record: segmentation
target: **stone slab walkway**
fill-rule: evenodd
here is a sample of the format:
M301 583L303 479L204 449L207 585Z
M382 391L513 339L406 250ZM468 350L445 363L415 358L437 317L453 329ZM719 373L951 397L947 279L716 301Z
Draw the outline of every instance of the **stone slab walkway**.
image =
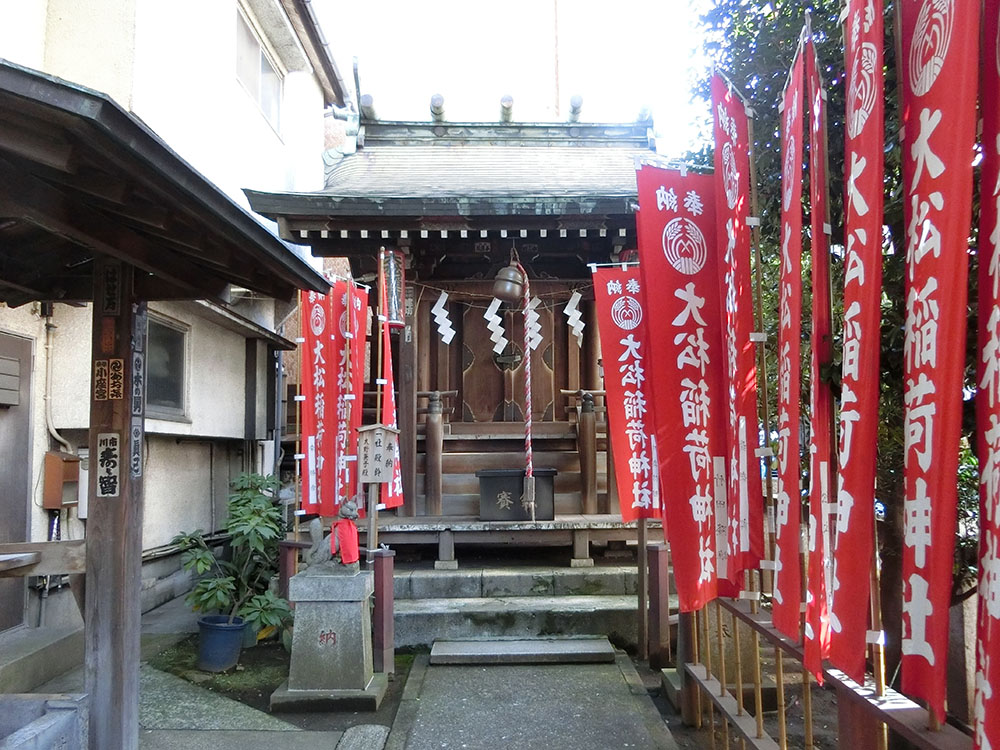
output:
M437 750L441 749L486 750L537 750L541 748L573 748L577 750L609 750L613 748L660 748L674 750L677 746L627 656L619 653L614 664L503 666L429 666L427 656L418 657L410 673L403 698L385 750Z

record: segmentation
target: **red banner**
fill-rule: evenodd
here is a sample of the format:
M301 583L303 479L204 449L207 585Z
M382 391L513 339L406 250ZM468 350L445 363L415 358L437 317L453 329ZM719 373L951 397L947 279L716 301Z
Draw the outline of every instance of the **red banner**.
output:
M826 94L818 68L815 46L810 38L806 45L806 73L810 106L810 192L812 308L810 386L810 469L808 571L804 633L804 666L813 673L819 684L823 683L822 661L829 657L829 597L832 568L829 555L832 463L833 396L828 382L824 382L821 373L828 372L832 365L832 335L829 242L830 231L826 167L827 157Z
M751 337L754 327L750 258L750 180L749 125L746 106L718 74L712 79L712 108L714 121L717 234L720 255L722 308L724 312L723 338L728 415L727 428L729 551L728 580L743 589L742 571L756 568L764 555L763 498L759 457L760 433L757 409L756 352Z
M329 296L310 292L304 297L300 312L302 334L300 379L302 395L306 398L301 403L301 444L304 457L302 474L303 484L301 507L308 513L333 515L334 495L332 491L336 482L335 462L333 458L334 432L331 428L334 417L336 356L331 343L332 322Z
M874 548L874 501L877 451L882 264L883 177L883 14L868 12L869 0L849 0L846 21L847 110L845 144L845 257L843 351L841 379L839 470L832 592L830 661L859 683L864 681L869 609L871 573Z
M593 272L595 303L604 367L604 384L606 392L607 416L622 518L626 522L642 518L655 518L661 515L659 483L651 440L653 433L652 415L647 408L649 392L644 373L648 350L648 316L644 315L638 266L624 268L599 268Z
M661 477L670 477L671 491L664 496L667 530L681 612L697 610L717 595L717 569L725 566L727 520L724 512L716 525L715 498L725 498L725 430L722 384L723 355L721 341L713 177L642 165L636 170L640 210L637 221L644 310L657 324L656 334L650 334L648 370L657 377L651 380L655 431Z
M382 382L380 386L382 393L381 412L378 418L383 425L398 429L391 347L390 326L384 315L378 316L382 339ZM388 509L403 505L403 497L399 445L398 439L394 446L394 451L391 480L380 485L380 503ZM383 313L387 309L386 298L386 284L381 282L382 308Z
M979 245L979 350L978 391L976 399L978 430L978 454L981 468L980 507L979 599L978 603L976 689L973 713L976 749L1000 748L1000 655L986 644L1000 642L1000 0L985 0L980 95L981 99L983 159L981 167Z
M905 493L904 506L902 691L924 699L943 723L945 714L947 645L955 531L956 481L962 404L963 358L954 352L937 357L937 342L961 352L965 338L969 234L971 213L972 161L975 136L980 2L962 1L908 0L901 5L903 148L904 217L907 233L904 362Z
M802 210L801 206L803 149L802 141L803 63L800 47L792 67L789 81L782 100L782 182L780 306L778 344L778 485L775 514L774 580L772 614L775 627L797 641L800 634L801 571L800 556L801 517L800 504L800 383Z
M333 319L336 323L331 336L333 350L336 354L336 430L334 455L337 469L334 501L337 505L360 492L357 483L357 428L361 425L362 409L364 348L367 318L367 291L357 287L351 281L339 280L334 283L331 294ZM324 511L324 515L336 515L335 506L330 513Z

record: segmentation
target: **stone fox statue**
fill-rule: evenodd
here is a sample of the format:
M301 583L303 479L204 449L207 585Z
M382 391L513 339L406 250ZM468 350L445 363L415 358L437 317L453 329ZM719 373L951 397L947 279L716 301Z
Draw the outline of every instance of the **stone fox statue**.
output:
M359 516L357 499L349 498L340 505L337 518L333 521L330 534L324 537L321 520L317 517L309 523L309 532L312 545L306 556L310 568L326 564L341 564L345 567L359 563L359 550L358 533L355 521Z

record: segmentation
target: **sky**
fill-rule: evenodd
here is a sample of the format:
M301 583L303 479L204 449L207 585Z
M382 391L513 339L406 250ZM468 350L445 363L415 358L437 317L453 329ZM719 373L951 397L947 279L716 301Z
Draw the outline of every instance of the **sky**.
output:
M446 118L451 121L496 121L499 117L501 96L511 94L515 121L559 121L567 118L570 96L583 96L581 122L633 122L643 107L653 110L659 152L672 156L685 152L696 132L689 122L701 112L690 104L688 67L699 62L695 0L431 0L366 0L357 4L337 0L311 0L346 85L353 91L353 58L357 56L362 94L372 94L379 119L429 120L429 100L435 92L444 95Z

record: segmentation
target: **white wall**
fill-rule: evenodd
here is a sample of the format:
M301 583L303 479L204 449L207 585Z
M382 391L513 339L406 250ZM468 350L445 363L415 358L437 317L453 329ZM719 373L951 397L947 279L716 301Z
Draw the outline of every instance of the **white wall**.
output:
M38 69L44 67L44 46L47 10L47 0L0 0L0 11L3 15L3 23L0 23L0 58L31 68Z
M45 72L108 94L126 109L130 110L135 50L135 24L136 0L48 0L44 64Z
M237 3L233 0L171 0L137 0L135 78L132 109L178 153L244 207L249 206L241 190L246 187L264 190L315 189L322 187L323 103L321 90L312 75L287 76L281 120L291 139L287 141L266 121L257 104L236 77ZM303 164L302 152L312 154L311 162Z

